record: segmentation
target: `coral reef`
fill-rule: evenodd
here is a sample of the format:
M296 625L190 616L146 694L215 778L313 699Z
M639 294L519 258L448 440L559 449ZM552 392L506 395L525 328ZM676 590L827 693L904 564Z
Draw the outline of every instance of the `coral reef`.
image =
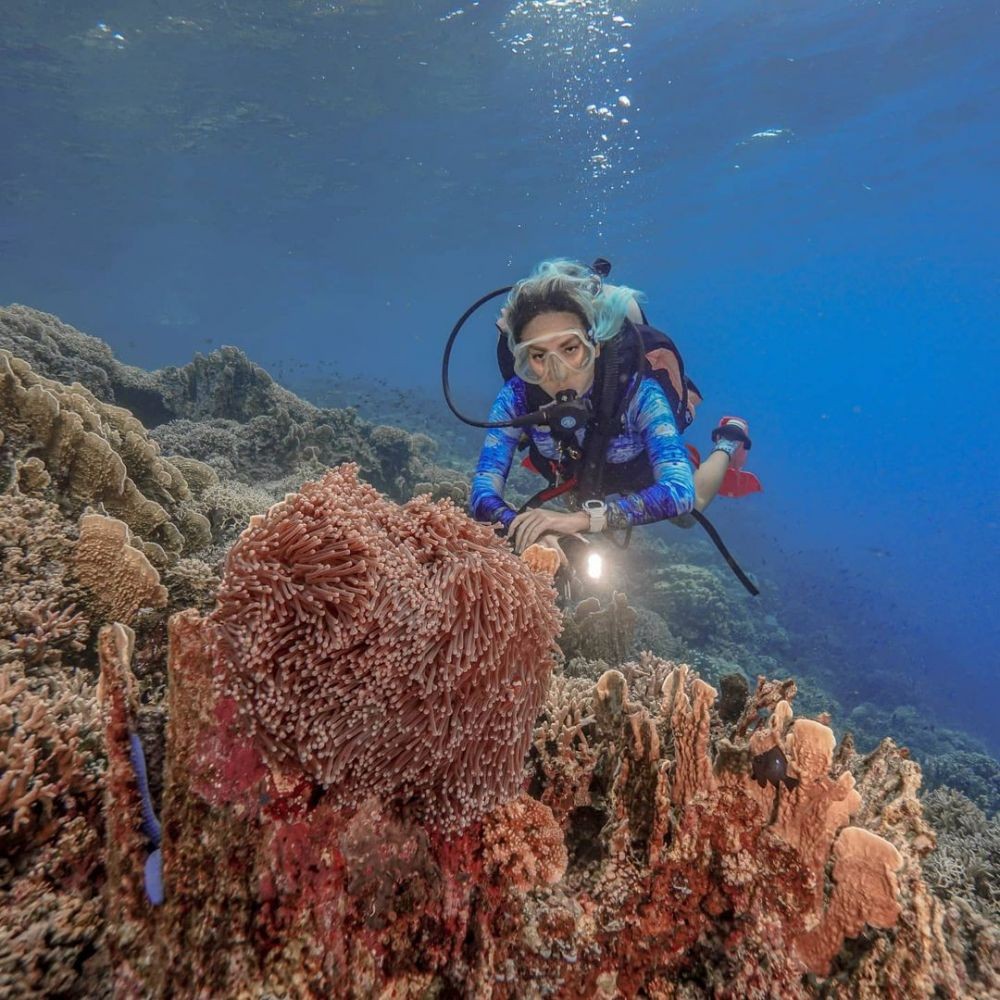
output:
M108 694L110 944L118 992L160 997L182 981L215 995L258 993L341 996L413 995L520 996L807 997L821 989L843 997L985 996L975 975L947 951L944 916L920 879L919 854L931 845L910 780L919 771L889 744L877 760L856 761L847 746L834 758L834 734L820 723L794 718L779 686L761 684L741 718L768 717L745 739L713 713L715 691L684 668L647 657L596 682L555 677L534 734L529 793L510 798L459 834L444 838L386 801L370 796L347 808L302 769L263 751L217 689L213 631L192 612L172 619L168 770L163 806L165 903L154 912L143 896L141 809L124 739L129 708L128 634L116 625L102 639L103 684ZM749 755L768 745L782 745L800 784L791 792L759 787L749 774Z
M169 454L200 461L226 476L253 483L279 478L310 458L329 466L349 458L360 463L369 481L397 498L407 495L422 465L419 460L435 447L427 436L414 436L397 428L363 424L351 410L321 410L287 391L237 348L223 347L207 356L198 355L189 364L152 373L116 362L105 344L50 317L19 305L0 312L0 345L8 346L55 379L78 381L102 400L129 407Z
M921 782L920 769L907 752L886 738L872 753L862 758L853 752L850 739L845 739L838 757L855 774L862 802L856 821L892 841L900 851L904 862L898 874L903 912L893 939L877 940L869 953L860 961L856 975L859 982L879 985L887 996L995 997L1000 993L1000 930L959 900L943 901L932 893L923 875L925 862L935 846L935 833L926 821L916 795Z
M966 750L934 756L922 754L920 758L929 788L948 786L962 792L991 816L996 816L1000 810L1000 762L983 752Z
M146 427L152 428L172 420L185 419L197 421L218 417L245 422L282 404L297 418L313 408L273 382L266 372L235 348L223 348L207 357L199 355L185 367L170 367L153 372L118 362L109 346L99 339L81 332L52 315L21 305L0 308L0 348L27 361L39 375L65 384L80 383L98 400L129 409Z
M467 509L470 493L469 476L465 473L435 465L426 464L422 472L426 479L413 483L413 495L428 494L432 500L449 499L462 509Z
M789 636L769 609L768 588L762 583L764 594L752 602L706 543L669 544L655 534L636 538L629 549L627 579L621 582L638 614L640 640L630 653L634 655L645 649L692 664L707 681L717 683L726 673L741 672L750 679L762 673L771 676L788 671ZM799 702L810 712L837 711L836 702L825 692L818 689L804 678Z
M16 304L0 309L0 349L26 360L39 375L68 385L76 382L87 387L96 398L107 403L129 404L115 397L114 385L141 384L149 375L143 370L122 365L116 360L110 347L99 339L82 333L54 316L26 306Z
M997 844L996 765L974 741L931 725L914 711L859 707L851 717L869 754L859 756L849 735L836 747L824 712L837 704L815 686L804 704L793 680L745 680L787 666L788 638L775 617L746 599L695 547L636 541L630 555L629 598L576 608L560 640L572 658L549 679L555 619L545 564L528 570L488 531L438 499L461 500L467 484L431 462L433 441L299 401L233 348L154 374L119 364L104 344L31 309L0 309L0 440L0 995L19 996L580 997L986 998L1000 995ZM136 736L144 747L153 807L162 815L164 904L152 906L145 881L151 842L132 756ZM957 784L975 799L942 788L918 800L921 756L933 784ZM366 486L347 468L325 476L327 464L357 458ZM222 583L220 561L251 519ZM431 495L396 508L375 487L402 501L412 493ZM650 647L698 669L639 654ZM876 738L895 733L908 749Z
M674 634L686 642L705 645L711 640L731 639L736 622L730 608L727 590L717 573L710 569L688 564L674 564L669 567L669 572L653 582L648 594L648 599L666 621Z
M856 707L846 718L844 726L852 732L860 749L871 749L885 735L906 746L922 768L925 788L929 790L944 786L959 790L990 816L1000 811L1000 763L988 755L983 744L967 734L938 725L911 705L901 705L894 709L884 709L867 702Z
M253 484L279 479L310 460L329 467L347 460L358 462L366 479L398 501L411 497L418 482L441 495L461 494L453 474L430 463L436 444L425 435L361 421L354 410L317 408L286 389L236 347L223 347L206 356L198 355L187 365L150 372L118 362L107 345L44 313L19 305L0 309L0 346L34 369L34 378L76 383L71 392L88 400L89 407L101 414L130 412L135 424L146 426L164 454L207 465L225 478ZM121 512L108 508L108 512L123 519L144 538L144 532ZM129 474L143 493L147 492L129 464ZM172 511L162 497L149 495Z

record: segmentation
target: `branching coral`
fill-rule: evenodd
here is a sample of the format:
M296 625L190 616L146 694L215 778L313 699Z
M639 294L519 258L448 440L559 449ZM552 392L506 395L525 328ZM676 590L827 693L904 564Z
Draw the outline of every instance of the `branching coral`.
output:
M97 724L91 692L81 683L47 698L32 692L28 680L12 666L0 670L0 852L10 855L45 841L54 833L63 818L90 807L96 795L99 765L92 754ZM89 742L91 753L84 749Z
M55 505L40 499L11 494L0 495L0 657L26 633L34 633L45 616L80 600L83 592L71 584L66 568L71 561L75 541L73 532Z
M0 497L0 906L6 911L0 932L0 994L17 968L33 970L20 980L20 991L32 982L74 981L72 969L52 970L51 980L43 947L34 941L42 927L54 935L62 931L68 940L72 936L60 922L76 920L66 910L74 912L81 906L93 917L95 908L83 904L93 893L83 890L76 910L50 878L63 864L57 854L76 840L67 833L79 819L86 828L98 822L99 781L104 762L91 677L82 665L91 626L78 607L86 597L70 579L67 570L74 544L71 526L64 522L55 505L13 493ZM35 897L45 913L53 914L52 923L36 914L32 918ZM8 898L17 896L17 912L8 909ZM36 860L39 848L48 860Z
M961 897L985 917L1000 923L1000 817L988 818L973 802L960 792L949 788L938 788L923 799L924 812L937 834L937 847L928 857L924 867L929 882L943 898Z
M71 562L77 539L73 520L63 516L55 504L14 492L0 495L0 912L0 994L14 997L103 996L102 977L106 978L106 953L102 948L102 819L100 805L104 759L91 658L87 594L72 577Z
M86 997L101 1000L110 996L110 973L104 939L100 826L93 819L79 815L62 823L56 839L40 848L29 866L20 858L17 880L11 879L11 866L0 853L0 996L42 1000L58 997Z
M18 651L27 667L37 668L59 657L62 649L74 652L82 652L90 625L73 604L59 608L55 598L48 598L32 608L13 608L22 630L13 637L13 648Z
M344 805L355 806L369 796L407 799L418 814L445 828L461 827L516 792L533 722L552 667L551 646L559 622L549 585L526 568L487 526L474 523L447 501L431 503L421 497L399 508L357 480L355 467L343 466L255 518L229 554L214 619L219 629L218 655L225 666L227 690L273 760L299 765Z

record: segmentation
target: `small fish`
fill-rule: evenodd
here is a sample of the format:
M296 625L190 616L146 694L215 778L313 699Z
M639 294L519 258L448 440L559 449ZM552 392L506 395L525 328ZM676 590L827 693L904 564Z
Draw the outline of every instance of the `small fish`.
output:
M748 141L776 138L785 136L789 137L794 134L791 129L783 128L770 128L753 133L750 137Z
M799 779L789 777L787 773L788 762L785 755L779 746L774 746L769 750L752 758L751 765L752 776L762 788L769 782L777 788L783 782L789 791L794 790L799 783Z

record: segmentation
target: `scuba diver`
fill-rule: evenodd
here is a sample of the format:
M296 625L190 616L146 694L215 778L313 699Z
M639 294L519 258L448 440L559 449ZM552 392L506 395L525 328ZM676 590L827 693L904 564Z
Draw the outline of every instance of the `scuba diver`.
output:
M746 420L725 416L712 433L713 449L704 461L679 438L693 418L702 396L685 372L682 357L669 337L647 324L636 290L603 282L611 266L601 258L591 267L563 259L543 261L529 277L480 299L458 322L446 347L443 375L446 400L462 421L488 429L472 481L470 509L476 520L495 523L519 553L536 543L556 550L565 566L564 542L595 533L614 541L613 532L624 528L626 547L633 527L666 519L685 527L701 522L747 589L757 593L702 513L718 493L734 497L761 489L755 476L741 469L751 445ZM497 360L505 381L485 422L472 421L460 414L451 400L446 367L455 336L473 311L504 292L510 293L498 320ZM522 465L546 478L548 485L517 510L502 497L517 450L529 451ZM559 497L567 510L542 506Z

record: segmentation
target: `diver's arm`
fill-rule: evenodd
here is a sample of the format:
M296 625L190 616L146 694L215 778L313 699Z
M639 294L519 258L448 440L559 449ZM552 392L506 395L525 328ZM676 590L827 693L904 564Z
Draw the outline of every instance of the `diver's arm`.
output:
M678 432L673 414L662 388L652 378L643 378L630 408L651 464L654 482L645 489L608 503L607 516L608 527L613 529L650 523L687 514L695 504L695 490L690 463Z
M497 522L508 527L516 512L503 500L503 493L521 431L513 426L488 429L471 483L469 508L472 515L478 522ZM489 414L488 422L508 421L527 412L519 401L512 379L505 384L497 395Z
M704 511L718 493L730 464L730 455L722 450L713 450L693 472L693 478L696 497L693 510L700 512ZM671 519L671 524L686 529L696 526L696 519L689 513Z
M730 454L721 449L716 449L709 454L693 474L696 496L694 509L700 512L704 510L718 494L730 464Z

